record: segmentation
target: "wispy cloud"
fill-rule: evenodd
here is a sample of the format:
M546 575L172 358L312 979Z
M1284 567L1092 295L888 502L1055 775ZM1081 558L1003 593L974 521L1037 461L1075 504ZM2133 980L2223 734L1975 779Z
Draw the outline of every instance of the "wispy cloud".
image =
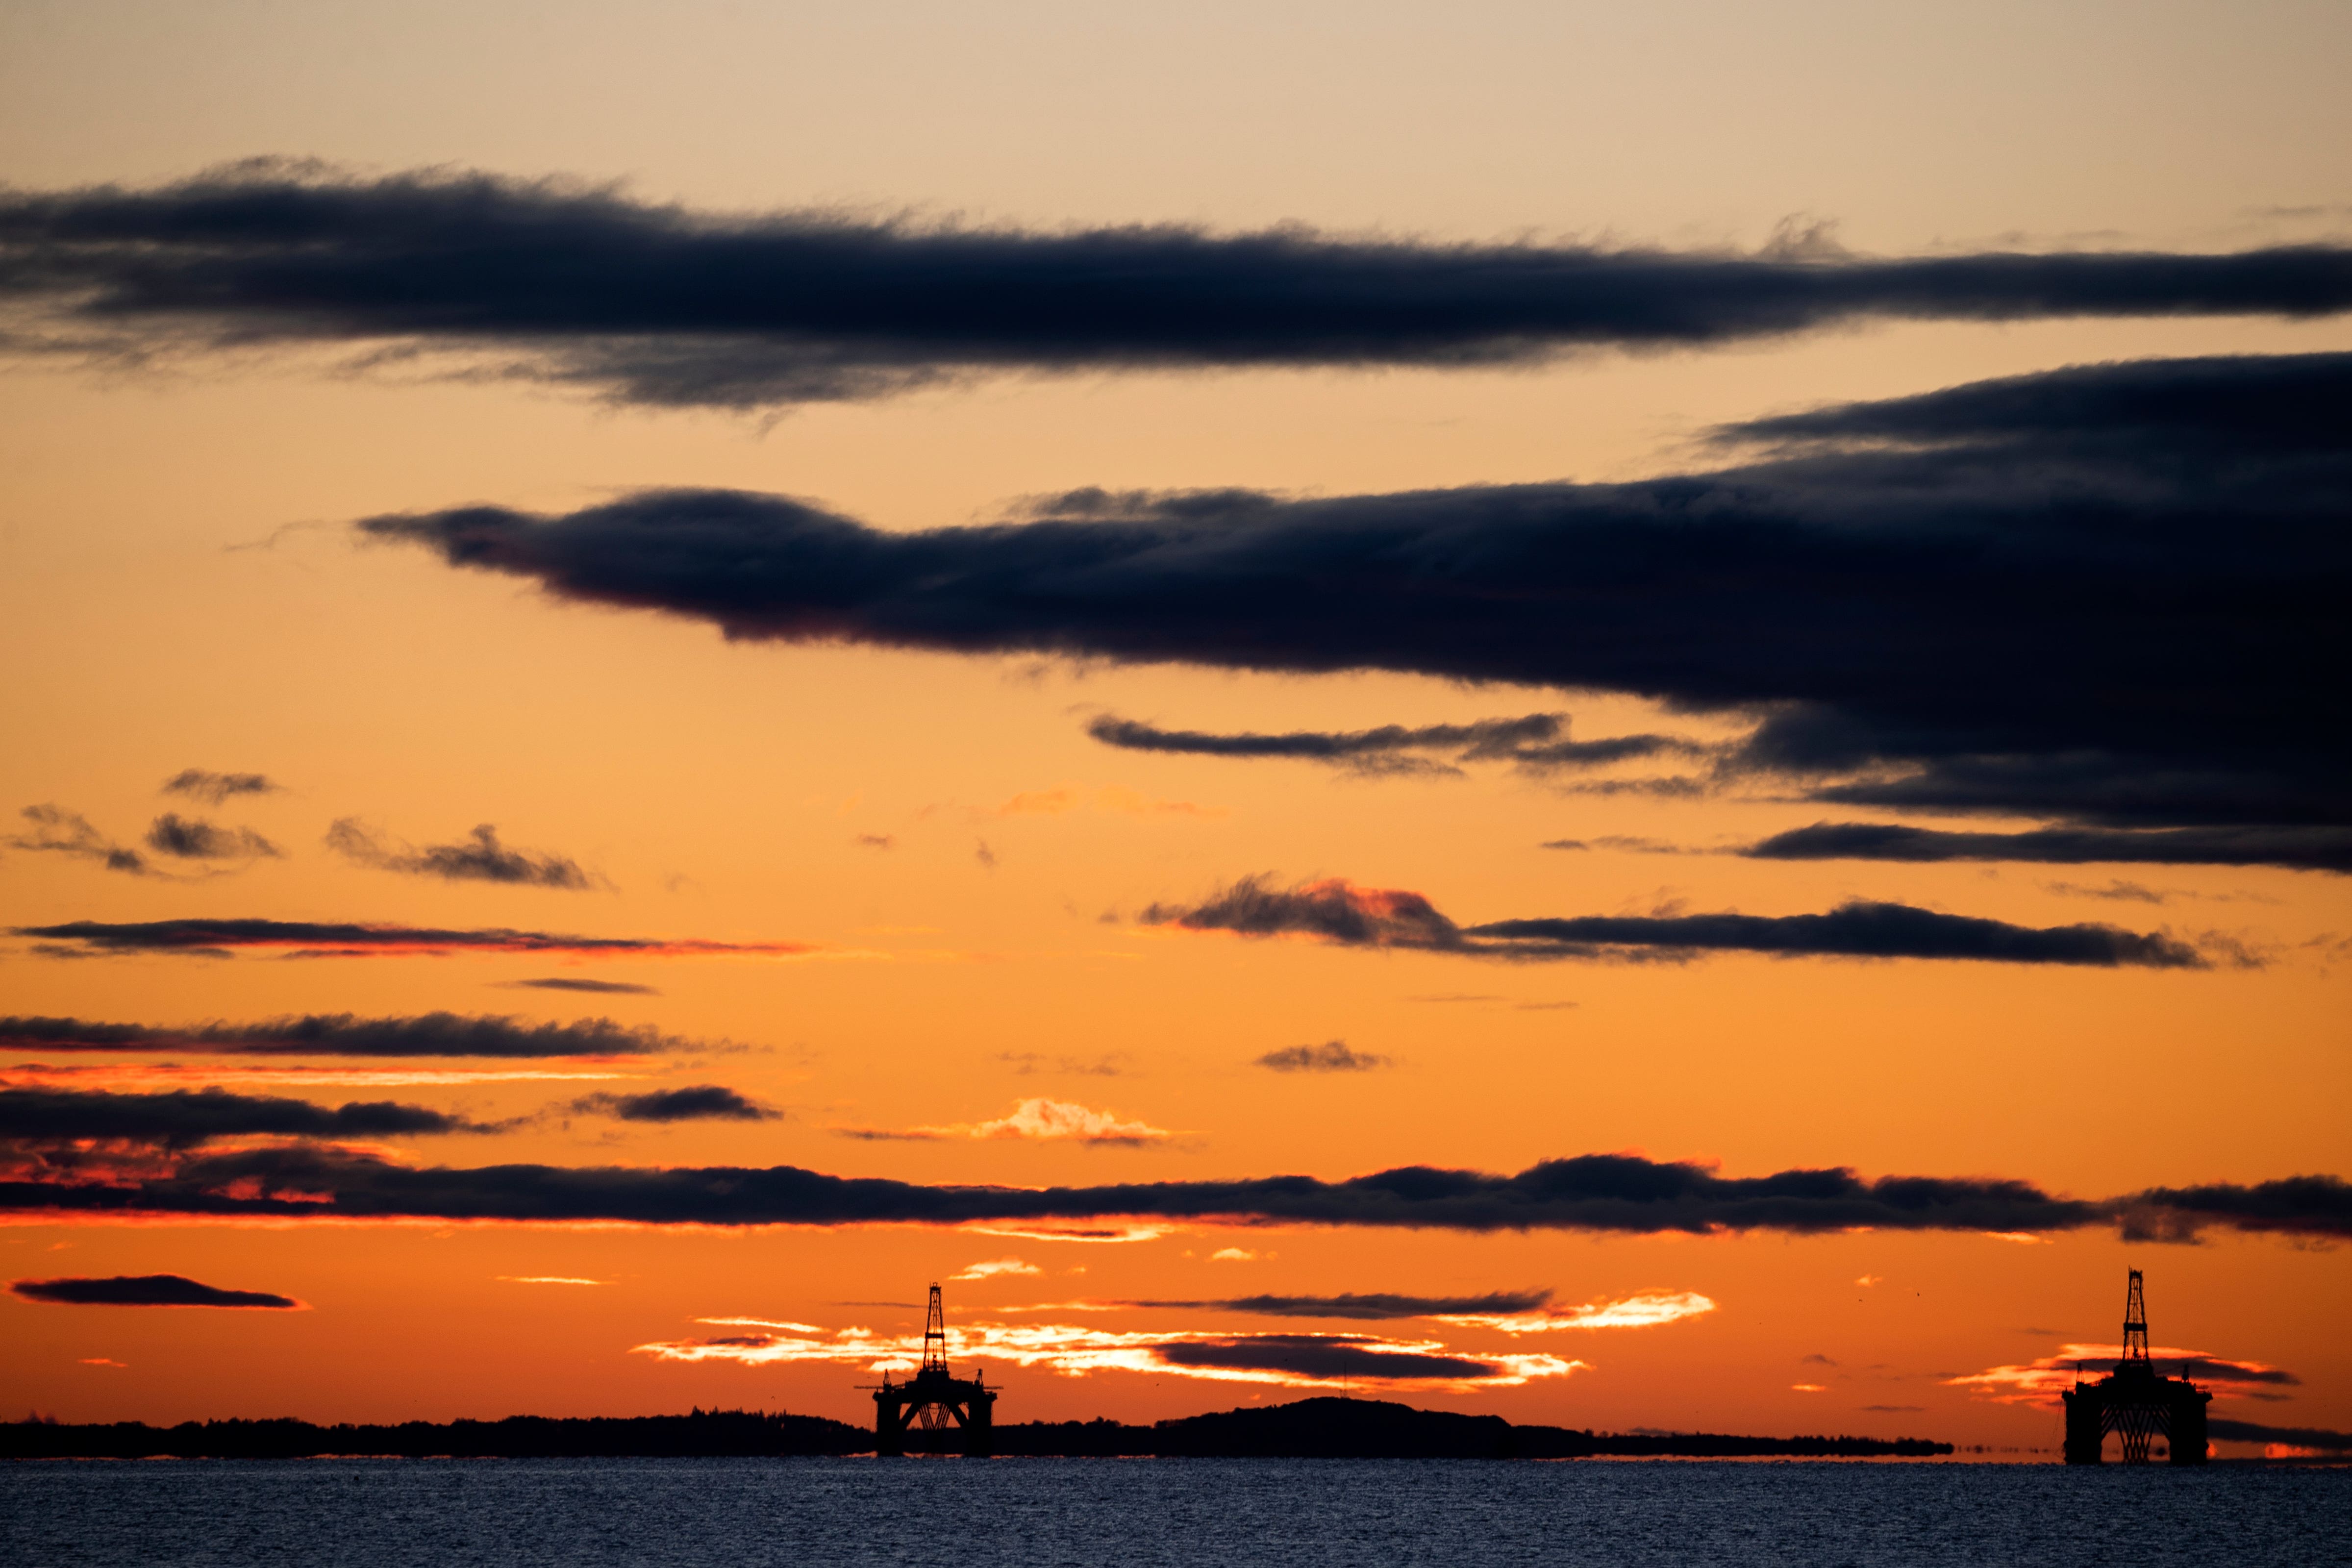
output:
M1179 1227L1145 1222L1118 1225L968 1223L961 1228L978 1234L1028 1240L1097 1245L1126 1245L1153 1241L1175 1232Z
M1152 904L1142 914L1144 923L1252 936L1307 936L1339 946L1421 950L1514 961L1616 958L1684 959L1706 952L1739 951L1778 956L1963 960L2011 963L2169 968L2207 967L2211 962L2197 946L2165 934L2143 934L2095 923L2042 929L1886 903L1850 902L1828 913L1762 917L1734 913L1548 917L1459 925L1416 891L1361 887L1339 877L1283 886L1267 875L1244 876L1191 905ZM2256 959L2224 948L2231 961L2252 965Z
M1209 1310L1258 1315L1357 1321L1383 1321L1417 1318L1458 1318L1529 1313L1544 1307L1552 1297L1549 1291L1491 1291L1475 1296L1431 1296L1390 1292L1347 1292L1332 1295L1256 1295L1202 1300L1141 1300L1099 1303L1106 1308Z
M674 957L723 956L788 957L814 956L828 951L814 944L787 942L737 943L689 938L603 937L512 928L436 928L390 923L282 921L260 918L190 918L144 922L80 921L10 928L10 935L39 941L43 953L79 956L151 953L223 957L234 950L274 950L310 957L441 956L457 953L562 954L591 957Z
M154 1052L189 1051L231 1056L478 1057L516 1059L565 1057L613 1058L711 1049L715 1042L668 1034L648 1026L627 1027L596 1017L562 1023L532 1023L507 1015L430 1014L367 1018L349 1013L301 1015L240 1022L216 1020L179 1027L37 1016L0 1017L0 1046L66 1052Z
M499 841L495 824L478 824L461 842L417 847L389 839L348 816L333 822L325 839L328 847L357 863L376 869L450 881L475 881L573 891L588 890L601 882L565 855L511 848Z
M0 1070L0 1085L121 1088L170 1084L190 1086L258 1084L328 1087L391 1087L543 1082L608 1082L642 1076L631 1072L539 1068L483 1070L407 1068L383 1070L304 1066L243 1067L215 1063L109 1064L58 1066L29 1062Z
M25 808L21 813L31 830L1 841L18 850L60 854L90 861L117 873L181 881L191 880L188 874L173 875L137 849L116 841L79 813L49 803ZM145 849L170 861L201 863L209 869L191 874L218 874L222 864L282 858L282 852L268 839L248 828L221 826L202 819L167 812L154 819L144 837Z
M1242 758L1293 758L1327 763L1366 775L1455 774L1473 762L1504 761L1535 773L1595 768L1628 760L1714 756L1722 749L1675 737L1645 733L1582 742L1570 738L1567 714L1541 713L1517 717L1419 727L1390 725L1362 730L1221 733L1167 729L1110 715L1098 716L1087 727L1093 738L1121 749Z
M219 1139L252 1134L310 1138L339 1138L496 1132L499 1128L421 1105L388 1102L352 1102L333 1109L297 1098L243 1095L215 1087L135 1093L38 1086L0 1087L0 1164L11 1154L32 1152L44 1163L71 1172L75 1152L95 1143L150 1145L173 1151L192 1149Z
M162 793L184 795L217 807L236 797L280 792L284 787L257 772L219 772L190 767L164 780L160 789Z
M247 827L225 828L202 819L184 818L169 811L153 820L144 841L154 852L183 860L224 861L282 858L282 852L268 840Z
M1567 1308L1542 1307L1496 1312L1476 1311L1432 1313L1441 1322L1489 1328L1513 1334L1563 1331L1653 1327L1693 1319L1717 1310L1717 1302L1703 1294L1688 1291L1646 1291L1631 1296Z
M1381 1054L1353 1050L1342 1040L1334 1040L1316 1044L1302 1044L1270 1051L1255 1059L1255 1064L1283 1072L1344 1073L1373 1071L1391 1064L1391 1059Z
M1189 1331L1121 1332L1063 1325L979 1322L953 1329L951 1354L1075 1375L1118 1371L1295 1387L1321 1387L1366 1383L1462 1388L1522 1385L1534 1380L1568 1375L1587 1364L1546 1354L1454 1353L1438 1340L1401 1340L1364 1334L1242 1334ZM730 1361L753 1365L816 1362L880 1371L911 1370L920 1363L920 1336L877 1335L864 1327L829 1331L813 1325L746 1318L707 1318L699 1323L740 1332L702 1338L651 1343L634 1350L668 1362Z
M2095 1378L2105 1375L2123 1354L2123 1347L2114 1343L2067 1343L2055 1354L2026 1364L1994 1366L1982 1372L1945 1378L1944 1383L2002 1403L2022 1403L2055 1407L2061 1392L2076 1383L2080 1364L2082 1376ZM2200 1351L2167 1346L2151 1346L2148 1354L2163 1375L2187 1377L2200 1384L2210 1385L2224 1397L2265 1387L2300 1385L2301 1379L2285 1370L2259 1362L2222 1359Z
M152 875L154 870L138 852L110 840L80 814L50 803L25 807L20 814L30 825L30 831L0 841L17 850L59 854L92 861L110 870L134 875Z
M1175 1134L1139 1121L1123 1121L1109 1110L1097 1111L1075 1103L1035 1097L1022 1100L1007 1116L982 1122L914 1127L906 1129L837 1128L836 1134L869 1141L926 1141L965 1138L1077 1142L1086 1144L1131 1146L1167 1140Z
M1000 1052L996 1059L1013 1067L1016 1074L1025 1076L1041 1073L1097 1077L1116 1077L1127 1075L1133 1070L1125 1052L1111 1052L1088 1060L1067 1056L1047 1057L1036 1051Z

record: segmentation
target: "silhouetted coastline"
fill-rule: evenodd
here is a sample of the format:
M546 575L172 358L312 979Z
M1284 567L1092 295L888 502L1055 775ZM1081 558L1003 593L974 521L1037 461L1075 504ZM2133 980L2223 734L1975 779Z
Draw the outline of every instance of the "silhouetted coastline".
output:
M1884 1439L1823 1436L1777 1437L1706 1434L1601 1434L1546 1426L1516 1426L1498 1416L1422 1410L1397 1403L1327 1396L1131 1426L1108 1420L1021 1423L995 1427L996 1453L1007 1457L1120 1457L1447 1458L1922 1458L1953 1453L1952 1444L1916 1438ZM297 1420L216 1420L160 1428L135 1422L73 1426L38 1420L0 1425L0 1458L288 1458L320 1457L586 1458L842 1456L874 1452L874 1434L865 1428L815 1416L697 1409L686 1416L572 1418L514 1416L496 1421L320 1426ZM908 1432L908 1451L956 1451L960 1434Z
M290 1458L324 1457L513 1458L815 1456L871 1451L873 1436L860 1427L822 1417L772 1412L697 1410L687 1416L568 1418L520 1416L498 1420L320 1426L290 1418L190 1422L162 1429L133 1422L82 1426L30 1421L0 1427L0 1457L17 1458Z

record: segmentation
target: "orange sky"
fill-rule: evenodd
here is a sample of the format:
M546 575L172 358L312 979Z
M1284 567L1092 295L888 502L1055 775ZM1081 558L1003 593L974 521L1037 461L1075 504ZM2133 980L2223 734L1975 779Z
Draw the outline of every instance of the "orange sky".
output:
M1567 712L1580 741L1654 731L1728 742L1748 722L1615 694L1388 673L1303 674L724 640L698 621L579 605L349 534L350 519L478 502L554 513L665 485L781 492L895 531L997 519L1024 496L1229 486L1316 496L1687 472L1719 422L2110 360L2352 350L2352 317L1881 323L1691 352L1589 350L1538 368L1006 373L882 399L746 413L617 407L543 387L349 366L330 351L194 357L158 367L0 361L0 839L50 803L129 847L166 810L253 830L282 853L135 877L79 854L0 847L0 927L213 917L502 928L788 948L694 956L44 956L24 937L0 943L0 1013L164 1026L319 1014L605 1018L692 1042L658 1056L532 1061L0 1050L0 1088L180 1089L423 1105L502 1131L342 1137L409 1166L793 1166L844 1176L1024 1187L1360 1175L1409 1165L1514 1173L1549 1158L1630 1152L1750 1178L1798 1168L2018 1180L2071 1199L2348 1171L2346 879L2277 866L1773 862L1719 852L1839 812L1763 785L1688 799L1594 791L1496 762L1432 776L1112 749L1086 732L1103 713L1215 733L1354 730ZM168 179L255 153L625 181L638 197L731 211L825 205L1055 226L1171 221L1228 231L1285 222L1454 241L1566 236L1749 248L1790 214L1832 218L1858 250L1916 256L1991 246L2215 249L2344 236L2352 124L2323 71L2351 39L2325 7L1985 9L1939 20L1823 3L1769 28L1743 6L1191 7L1186 21L1110 20L1088 7L877 5L856 16L715 6L404 7L393 18L230 5L16 5L0 24L0 180L26 190ZM931 1280L1013 1420L1181 1416L1321 1383L1192 1377L1143 1348L1207 1336L1365 1334L1493 1366L1494 1376L1376 1383L1411 1402L1581 1427L1916 1435L2054 1456L2055 1410L1961 1378L2116 1339L2126 1267L2144 1267L2158 1341L2294 1378L2225 1385L2215 1414L2276 1426L2352 1428L2343 1249L2218 1229L2199 1246L2124 1242L2110 1223L2014 1239L1941 1230L1654 1236L1171 1222L1105 1242L918 1225L712 1227L147 1218L92 1222L19 1212L0 1228L5 1279L170 1275L297 1299L303 1311L74 1307L0 1293L0 1412L96 1420L295 1415L320 1421L781 1406L864 1422L877 1342L916 1333ZM1679 962L1527 962L1187 930L1143 917L1255 873L1419 892L1456 922L1671 910L1804 915L1864 898L2042 927L2103 922L2259 957L2181 970L1718 954ZM1269 1316L1198 1302L1374 1291L1445 1298L1544 1291L1591 1327ZM397 856L492 823L504 844L576 864L575 888L406 874L327 846L349 818ZM773 1114L644 1124L573 1102L712 1083ZM263 773L279 788L209 805L158 790L184 768ZM1375 1066L1278 1072L1259 1057L1338 1040ZM515 986L551 977L647 987L602 994ZM1604 1308L1649 1297L1679 1303L1622 1326ZM1538 847L1621 838L1695 852ZM657 1347L766 1336L699 1360Z

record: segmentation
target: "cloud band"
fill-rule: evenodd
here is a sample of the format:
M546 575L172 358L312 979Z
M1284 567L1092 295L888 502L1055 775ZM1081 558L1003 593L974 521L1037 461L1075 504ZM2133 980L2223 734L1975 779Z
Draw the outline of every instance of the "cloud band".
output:
M218 956L241 949L277 950L300 956L350 957L471 952L557 954L613 957L665 957L717 956L796 956L816 951L813 945L798 943L733 943L697 939L590 936L509 928L434 928L386 923L282 921L258 918L190 919L120 923L84 921L11 928L11 935L36 940L54 949L80 956L159 953Z
M2324 315L2352 308L2352 250L2313 245L2231 254L2010 253L1883 258L1850 255L1814 237L1751 253L1347 239L1291 228L1227 236L1175 225L1044 233L860 220L832 212L734 217L636 204L611 191L467 172L345 178L320 165L264 161L142 191L115 186L0 193L0 299L14 304L19 345L148 349L181 342L383 342L503 352L508 373L585 384L629 402L740 407L876 395L966 371L1218 366L1457 366L1529 362L1582 346L1705 347L1873 319L2003 320L2082 316Z
M2084 366L1733 428L1726 437L1776 444L1756 463L1630 483L1529 485L1296 500L1249 492L1063 496L998 525L889 533L782 497L710 491L647 492L555 517L480 507L362 520L362 537L425 547L454 566L523 577L562 599L660 611L712 622L730 639L854 642L971 653L1053 654L1308 672L1365 669L1630 693L1689 707L1759 715L1754 733L1685 789L1755 772L1800 782L1814 800L1886 810L2005 812L2112 828L2352 828L2352 637L2339 606L2352 596L2352 550L2339 528L2352 481L2352 353ZM1113 742L1165 748L1380 757L1379 735L1221 737L1108 721Z
M1513 1176L1412 1166L1333 1182L1303 1176L1039 1188L922 1185L885 1178L836 1176L793 1166L686 1168L569 1167L519 1164L471 1168L404 1166L360 1152L320 1145L193 1153L166 1172L105 1184L68 1181L0 1183L0 1210L100 1215L293 1216L321 1219L415 1218L717 1226L908 1224L944 1226L1134 1218L1273 1225L1429 1228L1473 1232L1550 1229L1625 1234L1773 1232L1815 1234L1859 1228L1991 1233L2053 1232L2117 1222L2145 1227L2157 1239L2187 1241L2207 1229L2352 1239L2352 1188L2336 1176L2308 1176L2244 1186L2221 1185L2092 1201L2053 1196L2021 1180L1859 1176L1848 1168L1797 1169L1759 1177L1727 1177L1703 1166L1623 1155L1584 1155L1542 1162Z
M1339 946L1412 949L1518 961L1587 959L1613 956L1679 958L1703 952L1738 951L1777 956L1930 959L2110 967L2199 968L2210 962L2198 947L2164 935L2137 933L2102 923L2039 928L1885 903L1853 901L1827 913L1761 917L1730 913L1515 919L1460 926L1416 891L1363 888L1339 878L1280 886L1270 877L1246 875L1192 905L1151 904L1141 915L1146 923L1258 937L1304 934Z
M528 1023L509 1016L434 1013L365 1019L350 1013L290 1016L248 1022L216 1021L178 1028L37 1016L0 1018L0 1047L76 1052L146 1052L193 1049L228 1056L451 1057L520 1059L643 1055L688 1049L698 1043L645 1026L626 1028L608 1019L595 1018L563 1023Z

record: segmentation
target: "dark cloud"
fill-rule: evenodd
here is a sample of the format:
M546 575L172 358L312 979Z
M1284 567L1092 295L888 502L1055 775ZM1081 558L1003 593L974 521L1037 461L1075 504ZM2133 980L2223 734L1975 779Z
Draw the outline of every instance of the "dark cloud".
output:
M1135 1071L1126 1052L1109 1052L1090 1061L1063 1055L1048 1057L1037 1052L1000 1052L995 1059L1013 1067L1016 1074L1025 1076L1042 1073L1099 1077L1116 1077L1129 1075Z
M2303 1380L2292 1372L2281 1368L2199 1357L2188 1357L2176 1361L2168 1359L2164 1363L2168 1375L2203 1383L2221 1383L2235 1385L2300 1385Z
M184 769L163 782L161 792L186 795L217 807L234 797L278 792L284 788L260 773L224 773L192 768Z
M479 881L578 891L592 888L595 881L572 859L554 853L518 850L499 842L494 824L478 824L462 843L417 847L389 842L352 818L342 818L331 824L325 841L330 848L359 863L377 869L455 881Z
M1269 876L1245 876L1192 906L1153 904L1142 913L1145 923L1259 936L1303 934L1344 946L1406 948L1513 960L1549 960L1685 956L1711 951L1748 951L1781 956L1937 959L2104 967L2203 967L2210 962L2197 947L2162 934L2140 934L2101 923L2036 928L1885 903L1850 902L1826 914L1762 916L1729 913L1581 916L1507 920L1459 926L1416 892L1360 887L1338 878L1279 887Z
M98 862L107 869L135 875L152 874L152 869L137 851L112 841L79 813L46 803L24 808L20 814L31 826L32 831L9 837L5 841L12 847L30 852L60 853Z
M1360 888L1343 879L1328 879L1280 888L1269 875L1243 876L1194 906L1150 904L1140 915L1146 925L1176 925L1188 929L1228 931L1245 936L1309 935L1349 946L1393 946L1465 952L1471 947L1461 929L1416 892Z
M2137 361L1978 382L1906 398L1842 405L1748 421L1725 428L1727 436L1801 448L1881 441L1927 449L1958 437L1983 441L2042 456L2059 449L2096 460L2146 458L2151 443L2168 443L2175 466L2266 454L2303 456L2342 449L2347 436L2340 419L2345 355L2316 354L2273 358L2225 357Z
M270 841L248 828L222 828L201 819L184 819L172 812L155 818L144 840L156 852L183 859L210 860L279 858L282 853Z
M1402 751L1433 749L1494 755L1530 739L1549 739L1559 730L1563 715L1538 714L1517 718L1412 728L1393 725L1355 732L1215 733L1164 729L1110 715L1098 716L1087 726L1088 734L1100 742L1126 749L1244 758L1276 758L1350 760Z
M707 940L590 936L506 928L461 929L421 927L394 924L195 918L121 923L87 921L8 928L12 936L37 939L65 953L99 954L160 953L220 956L237 949L278 949L310 956L363 956L480 952L576 954L590 956L687 956L718 955L789 955L811 951L809 945L791 943L729 943Z
M422 1106L392 1102L352 1103L331 1109L299 1099L237 1094L219 1088L146 1093L121 1093L36 1088L0 1088L0 1146L96 1140L186 1150L224 1136L257 1135L341 1138L485 1132L494 1129Z
M640 984L572 977L553 977L499 982L502 987L509 988L527 988L593 994L661 995L657 988Z
M601 1092L585 1096L573 1103L572 1109L583 1113L606 1114L628 1121L664 1124L692 1120L773 1120L781 1113L751 1102L735 1091L718 1085L698 1085L625 1095Z
M2340 1453L2352 1449L2352 1434L2322 1428L2279 1427L2223 1417L2209 1417L2207 1425L2208 1437L2216 1440L2284 1445Z
M2347 1184L2336 1176L2305 1176L2248 1187L2219 1185L2092 1201L2051 1195L2024 1181L1994 1177L1885 1176L1868 1180L1843 1167L1794 1169L1759 1177L1727 1177L1709 1166L1620 1155L1590 1155L1541 1162L1514 1176L1412 1166L1332 1182L1305 1176L1025 1188L839 1177L796 1167L569 1167L520 1164L472 1168L406 1166L359 1149L301 1144L175 1155L154 1167L83 1179L71 1170L0 1182L0 1212L581 1221L721 1225L955 1224L1145 1218L1297 1226L1413 1228L1474 1232L1553 1230L1621 1234L1776 1232L1806 1235L1853 1229L2046 1234L2119 1223L2128 1235L2162 1241L2192 1240L2200 1223L2328 1240L2352 1234Z
M794 1167L412 1167L346 1149L294 1146L185 1155L167 1171L102 1182L0 1182L0 1209L360 1218L417 1218L727 1225L919 1223L1145 1218L1485 1231L1546 1229L1643 1234L1766 1230L1807 1234L1854 1229L2035 1232L2080 1228L2112 1218L2107 1206L2051 1196L2026 1183L1995 1178L1860 1177L1849 1169L1799 1169L1759 1177L1725 1177L1706 1167L1622 1155L1589 1155L1543 1162L1512 1176L1413 1166L1330 1183L1305 1176L1034 1188L922 1185L881 1177L845 1178Z
M136 849L115 842L79 814L49 803L25 808L22 813L33 831L4 841L16 849L61 853L99 862L110 870L139 875L165 874ZM205 821L167 812L154 820L145 837L146 846L158 853L184 861L242 861L280 857L281 852L268 839L247 828L224 828Z
M1465 763L1502 759L1536 771L1596 767L1664 754L1704 756L1709 749L1676 737L1645 734L1580 742L1568 738L1568 716L1547 713L1454 725L1411 727L1391 725L1353 732L1217 733L1163 729L1106 714L1088 723L1087 732L1100 742L1125 749L1248 758L1304 758L1332 763L1363 773L1455 772Z
M1156 1357L1170 1365L1187 1368L1266 1371L1316 1378L1369 1377L1377 1379L1484 1378L1500 1375L1500 1366L1463 1357L1387 1348L1386 1342L1350 1335L1251 1335L1213 1342L1178 1342L1155 1347Z
M39 1017L0 1017L0 1045L21 1049L73 1051L152 1051L194 1050L221 1054L283 1056L536 1058L639 1055L693 1049L706 1044L642 1026L628 1029L608 1019L594 1018L561 1024L526 1022L510 1016L435 1013L363 1019L352 1013L291 1016L249 1022L214 1021L183 1028Z
M2352 252L2318 245L2210 256L2153 253L1992 254L1886 258L1850 256L1813 235L1748 253L1334 238L1295 227L1226 236L1174 225L1038 233L854 218L834 211L732 217L632 203L611 190L427 171L370 180L283 162L248 163L143 191L113 186L0 193L0 298L15 302L19 348L135 354L203 343L368 343L468 350L495 371L586 385L629 402L737 407L879 395L949 376L988 370L1300 365L1445 367L1537 361L1584 345L1706 346L1874 319L2004 320L2076 316L2324 315L2352 308Z
M1771 836L1739 852L1753 858L1788 860L1846 859L1916 862L1955 861L2072 864L2104 863L2271 865L2352 873L2352 827L2230 825L2148 830L2063 827L2012 832L1951 831L1884 823L1819 822Z
M2105 887L2095 887L2064 882L2045 883L2042 884L2045 891L2061 895L2086 897L2112 902L2126 902L2159 905L2168 902L2173 894L2137 883L2116 879Z
M1467 928L1465 935L1489 952L1535 958L1590 956L1624 949L1673 953L1742 951L1784 956L1935 959L2031 964L2175 968L2209 967L2210 960L2194 946L2165 935L2137 933L2097 922L2037 928L1885 903L1853 901L1825 914L1760 917L1729 913L1651 916L1595 915L1500 921Z
M1370 1071L1390 1065L1390 1059L1384 1055L1353 1051L1342 1040L1335 1040L1317 1044L1303 1044L1271 1051L1255 1059L1255 1064L1281 1071L1348 1072Z
M2247 1186L2221 1183L2179 1188L2153 1188L2117 1202L2127 1239L2193 1242L2208 1228L2352 1239L2352 1185L2334 1176L2301 1176Z
M1213 1310L1259 1315L1374 1321L1457 1315L1503 1315L1534 1312L1546 1306L1553 1297L1550 1291L1490 1292L1476 1296L1438 1297L1378 1292L1313 1296L1263 1295L1200 1301L1135 1301L1118 1304L1135 1308Z
M268 1292L226 1289L205 1285L179 1275L159 1275L14 1281L8 1285L11 1292L26 1300L58 1304L290 1310L301 1308L302 1303L292 1298Z
M1601 781L1601 789L1696 795L1740 778L1769 777L1820 800L1902 810L1990 812L2111 828L2352 826L2352 353L2085 366L1729 429L1726 438L1775 444L1746 465L1612 485L1543 484L1298 500L1239 491L1132 495L1078 490L992 526L886 532L782 497L709 491L646 492L551 518L487 507L364 520L362 537L423 546L457 566L526 578L560 598L705 618L734 639L862 643L972 653L1076 656L1305 672L1369 669L1633 694L1685 708L1755 716L1752 734L1701 777ZM2244 413L2284 404L2302 411L2270 423Z

